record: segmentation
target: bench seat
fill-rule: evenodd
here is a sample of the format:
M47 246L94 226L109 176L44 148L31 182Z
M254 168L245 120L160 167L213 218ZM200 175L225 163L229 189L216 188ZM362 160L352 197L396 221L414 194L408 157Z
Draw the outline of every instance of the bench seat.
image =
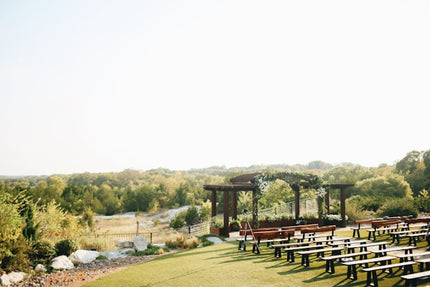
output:
M395 263L396 264L381 265L374 267L364 268L363 271L367 273L367 286L372 286L377 287L378 285L378 281L376 272L379 271L384 271L388 269L388 270L391 275L393 267L394 268L399 268L399 269L403 268L403 274L412 273L413 273L413 265L417 264L417 262L411 261L407 261L409 262Z
M361 260L362 259L367 259L367 255L371 253L368 251L363 251L365 252L352 253L336 255L335 255L323 257L320 258L326 262L326 272L329 273L334 274L335 272L334 261L339 260L345 259L354 258L359 256Z
M413 286L417 286L417 280L420 279L424 279L428 277L430 278L430 271L423 271L421 272L413 273L405 275L402 275L401 278L405 280L405 285L406 287L410 286L411 283L412 285Z
M339 255L343 249L344 248L339 247L335 248L326 248L313 250L301 251L300 251L296 253L302 256L301 264L305 267L309 267L309 256L313 254L317 254L318 257L319 253L321 257L324 257L324 253L327 252L331 252L332 255Z
M388 252L397 252L404 251L404 254L412 254L413 250L417 248L414 246L400 246L398 247L387 248L385 249L373 250L371 251L375 254L375 258L376 257L386 256Z
M359 260L355 260L344 262L341 263L346 266L347 266L347 279L356 280L357 280L357 266L360 266L369 267L369 264L376 263L382 265L391 264L392 259L393 260L397 258L393 256L383 256L385 257L380 257L376 258L376 257L368 259Z
M328 246L329 245L321 244L316 244L318 245L301 246L286 248L285 247L284 251L287 252L287 258L286 260L290 262L295 262L295 259L294 252L310 251L311 250L327 248Z

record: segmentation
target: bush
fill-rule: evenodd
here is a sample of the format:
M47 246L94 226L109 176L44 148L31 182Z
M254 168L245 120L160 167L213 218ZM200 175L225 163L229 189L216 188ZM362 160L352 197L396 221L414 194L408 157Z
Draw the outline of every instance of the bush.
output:
M240 221L236 220L232 220L230 224L230 230L233 231L238 231L242 228L241 227Z
M200 218L199 213L196 207L193 205L187 209L185 216L185 221L188 226L196 224L200 222Z
M418 209L414 204L414 203L413 199L407 198L401 198L399 199L391 199L387 201L386 202L381 208L381 215L384 216L392 217L397 216L405 216L412 215L413 217L417 217L418 215Z
M186 224L185 223L184 217L179 214L180 215L176 215L171 221L169 225L172 229L173 228L177 229L182 227Z
M64 255L68 256L79 248L77 243L75 240L71 239L65 239L60 241L55 244L55 248L56 254L57 256Z
M41 264L45 264L49 262L55 255L56 251L54 247L52 244L46 241L39 241L35 243L34 243L31 249L29 256L31 261L32 261L32 265Z

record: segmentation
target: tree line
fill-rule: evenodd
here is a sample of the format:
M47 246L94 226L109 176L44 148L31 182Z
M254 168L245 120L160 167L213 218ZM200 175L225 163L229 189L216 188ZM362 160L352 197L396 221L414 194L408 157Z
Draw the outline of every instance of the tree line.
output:
M75 215L79 215L89 210L98 214L110 215L125 212L155 212L161 209L166 209L195 204L201 205L210 199L210 194L202 188L206 184L228 183L230 178L239 174L260 171L272 172L290 170L296 172L308 172L315 173L328 183L355 183L354 187L348 190L348 198L352 197L355 201L360 203L363 208L375 210L382 206L387 198L398 197L420 198L421 210L430 210L425 199L430 188L430 151L411 151L394 165L381 164L379 167L369 168L347 163L338 166L334 166L320 161L315 161L305 165L286 165L252 166L245 168L238 168L212 167L205 169L192 169L188 171L174 171L166 169L160 169L145 171L140 171L128 169L118 173L86 173L67 175L56 175L41 177L0 178L0 192L15 195L23 193L39 206L45 206L49 203L55 201L63 210ZM294 197L292 190L285 182L274 182L259 202L262 208L270 207L279 203L292 201ZM239 194L239 207L250 207L251 195L244 192ZM223 201L219 193L218 208L221 212ZM302 197L312 196L312 192L302 191ZM336 198L335 192L332 196Z

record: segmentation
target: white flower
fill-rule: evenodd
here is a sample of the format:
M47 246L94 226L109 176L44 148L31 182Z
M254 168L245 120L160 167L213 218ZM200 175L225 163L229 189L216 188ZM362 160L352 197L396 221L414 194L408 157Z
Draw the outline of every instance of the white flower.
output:
M319 188L318 188L316 192L317 192L317 196L321 198L323 198L326 194L327 193L325 189L326 188L321 187Z

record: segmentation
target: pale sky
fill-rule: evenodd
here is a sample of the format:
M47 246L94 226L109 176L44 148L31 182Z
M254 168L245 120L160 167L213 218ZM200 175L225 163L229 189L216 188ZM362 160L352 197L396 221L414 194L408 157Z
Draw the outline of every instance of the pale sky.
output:
M48 1L0 0L0 175L37 175L41 174L121 171L127 168L143 170L161 167L175 170L222 165L228 167L262 164L293 164L321 160L332 164L350 162L366 166L377 166L382 163L393 164L411 151L430 149L429 117L430 73L430 1L249 1L185 1L98 1L94 0Z

